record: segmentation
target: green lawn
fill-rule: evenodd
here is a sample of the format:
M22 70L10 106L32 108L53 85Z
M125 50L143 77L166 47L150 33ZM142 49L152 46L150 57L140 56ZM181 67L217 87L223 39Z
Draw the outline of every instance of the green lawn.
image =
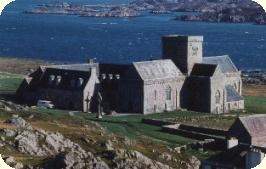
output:
M182 137L175 135L165 133L161 131L161 127L154 126L145 124L141 122L141 121L144 116L142 115L132 115L116 117L112 117L104 116L103 119L96 119L94 116L96 115L88 115L84 118L89 120L96 121L106 128L108 130L111 132L129 137L130 138L136 138L144 136L146 136L158 141L162 141L167 143L171 145L181 145L189 143L193 141L193 140ZM154 116L165 116L165 114L158 114L156 115L150 115L149 118L151 118Z
M18 88L21 83L23 79L23 76L21 75L19 75L7 73L0 72L0 91L14 91Z
M245 99L245 106L248 113L262 114L266 113L266 97L252 96L246 96Z
M162 114L157 114L145 116L141 115L128 115L112 117L113 116L105 116L101 119L96 118L95 114L89 114L78 112L74 116L70 116L67 111L58 110L40 109L38 108L28 112L30 114L35 114L35 118L39 120L50 121L56 120L57 121L61 121L83 125L87 124L91 121L97 122L107 129L107 131L123 136L126 136L130 138L135 139L142 137L147 137L151 138L156 141L163 142L169 145L183 145L192 142L193 140L182 137L175 135L169 134L162 132L160 127L145 124L141 122L143 117L151 118L158 117L156 118L163 117L172 116L176 116L180 113L174 112L176 113ZM26 112L25 116L28 116ZM180 115L184 114L182 112Z

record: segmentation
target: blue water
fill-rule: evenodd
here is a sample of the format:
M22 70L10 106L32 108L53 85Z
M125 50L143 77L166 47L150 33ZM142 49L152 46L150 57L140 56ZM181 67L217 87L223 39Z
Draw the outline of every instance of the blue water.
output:
M41 4L45 2L51 2L52 0L18 0L8 7L0 18L0 56L31 58L46 59L44 60L67 62L83 62L89 57L94 57L101 62L105 62L128 63L134 61L147 60L151 58L158 58L161 56L160 39L161 35L169 34L204 35L204 55L207 56L229 54L238 67L242 69L266 69L266 26L261 26L249 24L223 24L173 21L173 15L160 15L162 16L150 15L128 19L106 18L90 18L74 16L52 15L31 15L22 13L24 10L33 8L36 4ZM92 3L96 4L104 1L110 3L124 3L127 1L119 0L96 0L92 1L76 0L72 0L72 2L85 4Z

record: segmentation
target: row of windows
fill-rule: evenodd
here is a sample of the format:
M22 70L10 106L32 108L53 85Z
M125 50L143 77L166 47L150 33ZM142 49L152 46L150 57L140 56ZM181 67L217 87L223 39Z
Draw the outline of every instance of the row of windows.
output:
M56 84L54 85L58 85L60 84L62 80L62 76L60 76L50 75L49 78L49 84L51 85ZM78 78L76 79L72 79L70 82L70 86L73 87L81 87L83 85L84 81L84 79L82 78Z

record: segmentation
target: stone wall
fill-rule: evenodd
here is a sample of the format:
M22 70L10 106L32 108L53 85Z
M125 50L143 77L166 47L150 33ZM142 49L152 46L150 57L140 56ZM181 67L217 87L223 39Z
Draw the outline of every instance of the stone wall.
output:
M225 105L226 103L226 93L225 88L226 80L225 76L221 71L220 69L217 69L210 81L211 84L210 85L211 90L210 97L211 97L210 104L210 112L215 114L219 114L227 112L226 111ZM217 102L216 98L218 94L220 97L218 102Z
M83 111L83 92L82 90L76 91L59 90L55 89L48 89L40 88L37 93L38 99L43 100L47 100L52 101L56 108L62 109L75 110Z
M180 78L178 79L158 80L147 82L144 83L144 89L143 87L144 95L144 104L143 113L146 114L168 111L172 111L176 110L180 108L180 92L184 82L184 78ZM170 90L171 94L170 98L167 98L167 92L169 92Z
M139 81L137 81L125 80L120 83L119 89L118 94L119 92L119 111L123 113L143 113L143 83Z
M230 85L234 87L239 94L242 95L242 85L241 72L239 71L240 72L232 73L227 73L226 76L226 85Z
M187 79L186 89L184 93L184 96L186 100L186 108L189 110L201 112L210 112L211 95L210 82L210 78L208 77L196 76L192 76Z

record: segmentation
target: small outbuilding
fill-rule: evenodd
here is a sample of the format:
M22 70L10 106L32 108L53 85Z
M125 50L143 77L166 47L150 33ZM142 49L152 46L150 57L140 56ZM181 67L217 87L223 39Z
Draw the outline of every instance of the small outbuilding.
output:
M238 139L239 141L239 143L246 144L253 146L265 148L266 146L266 115L262 114L264 115L254 115L239 117L234 123L231 127L228 132L229 137L233 137Z

